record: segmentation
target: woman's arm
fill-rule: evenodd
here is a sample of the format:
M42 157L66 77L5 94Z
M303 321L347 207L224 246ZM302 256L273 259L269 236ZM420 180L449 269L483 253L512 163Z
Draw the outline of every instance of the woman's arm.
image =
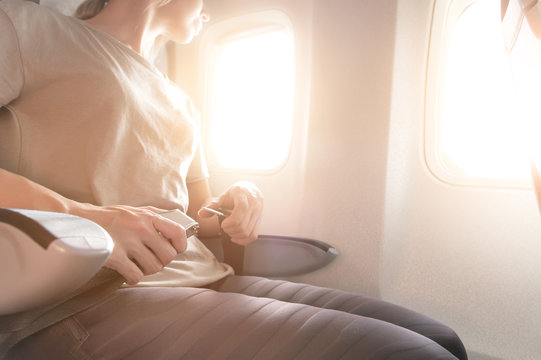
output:
M203 206L205 206L213 200L211 194L209 185L207 180L203 180L187 184L189 199L189 204L187 214L189 216L198 222L200 227L197 235L202 238L219 236L221 231L217 217L213 216L206 217L198 215L200 210Z
M124 276L128 284L135 284L145 275L153 274L159 271L177 255L186 249L186 235L181 226L156 214L160 209L148 207L144 208L139 208L127 206L97 206L90 204L81 203L68 199L53 191L23 177L0 169L0 207L4 207L39 210L66 213L86 218L102 226L111 236L115 244L113 252L105 266L117 271Z
M216 217L210 212L200 208L204 206L214 209L222 208L232 210L231 215L226 218L222 223L222 230L229 234L233 242L243 245L245 245L257 239L261 219L263 210L263 196L260 190L253 184L246 182L239 182L234 184L216 198L212 198L207 179L188 184L188 189L190 204L188 210L188 215L197 220L200 224L200 237L214 236L220 233L220 229Z

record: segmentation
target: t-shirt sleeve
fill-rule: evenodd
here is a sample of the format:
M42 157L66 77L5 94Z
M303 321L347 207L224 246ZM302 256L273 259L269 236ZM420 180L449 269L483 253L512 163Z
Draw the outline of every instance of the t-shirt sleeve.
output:
M0 107L7 105L13 100L18 97L22 89L24 83L24 79L19 45L17 35L14 26L6 12L0 8L0 96Z
M190 183L198 181L209 178L209 174L206 162L205 154L201 139L200 116L192 102L191 105L191 110L197 124L196 131L194 135L197 146L192 162L190 165L187 175L186 182Z
M205 179L209 179L209 175L207 167L206 162L201 146L199 146L196 152L193 160L188 171L186 182L191 183Z

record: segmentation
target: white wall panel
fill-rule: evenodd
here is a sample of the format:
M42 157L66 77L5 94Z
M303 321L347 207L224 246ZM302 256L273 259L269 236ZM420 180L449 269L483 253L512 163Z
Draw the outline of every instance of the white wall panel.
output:
M449 324L461 335L472 359L538 359L541 354L539 338L541 331L541 284L538 279L541 268L541 226L533 190L512 190L451 186L438 181L428 170L425 163L423 143L425 110L424 97L427 52L429 41L428 33L432 14L431 1L416 2L401 0L398 7L397 44L393 86L393 102L389 152L384 245L381 288L383 298L417 309Z
M286 12L296 28L296 38L300 47L297 54L300 87L296 121L299 125L289 161L280 171L267 175L233 172L213 171L211 184L217 193L237 179L251 180L261 187L267 197L263 233L310 237L328 242L342 251L340 257L322 270L292 279L380 297L425 313L451 325L463 339L473 360L516 359L538 359L541 354L541 280L541 221L532 190L509 190L452 186L442 183L429 172L424 159L424 133L427 62L434 0L227 0L206 0L214 21L259 10L277 9ZM201 106L205 91L197 85L203 74L197 43L177 51L177 78Z

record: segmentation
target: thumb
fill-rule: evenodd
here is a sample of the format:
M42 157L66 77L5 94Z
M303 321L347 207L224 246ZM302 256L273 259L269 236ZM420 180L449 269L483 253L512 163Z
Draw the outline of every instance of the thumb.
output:
M198 216L202 218L206 218L211 217L218 214L217 212L220 206L218 200L213 200L205 206L202 207L198 212Z

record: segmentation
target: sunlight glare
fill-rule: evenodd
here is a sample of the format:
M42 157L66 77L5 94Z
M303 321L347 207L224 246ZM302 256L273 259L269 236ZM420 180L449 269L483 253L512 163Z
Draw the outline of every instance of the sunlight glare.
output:
M441 146L442 164L451 172L479 178L527 179L530 175L529 165L530 157L529 139L533 131L534 122L522 113L517 105L509 58L504 49L500 18L500 3L492 0L481 0L474 3L465 11L456 24L448 52L441 110L442 122L438 135Z
M286 30L280 30L234 40L220 46L218 50L212 75L211 97L210 104L211 122L209 140L212 156L220 165L227 168L267 170L274 169L284 162L289 152L292 130L293 108L293 82L294 62L292 34Z

